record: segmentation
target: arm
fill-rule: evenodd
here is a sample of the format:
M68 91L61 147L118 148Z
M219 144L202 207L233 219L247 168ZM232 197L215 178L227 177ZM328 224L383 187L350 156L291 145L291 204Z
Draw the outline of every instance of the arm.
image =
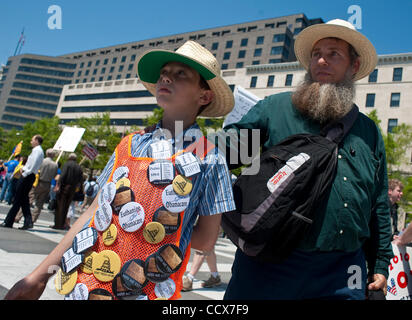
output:
M24 278L16 283L9 291L5 297L6 300L11 299L39 299L45 288L49 278L53 275L56 270L55 266L60 266L62 256L67 249L71 247L75 235L82 229L85 224L93 215L97 207L97 196L91 206L79 217L60 242L52 251L40 264L36 269Z
M194 227L191 238L191 247L194 249L205 252L209 252L213 250L219 234L221 218L221 214L216 214L211 216L199 216L197 223Z
M412 242L412 223L410 223L408 227L400 234L402 235L396 235L395 234L393 243L398 246L405 246L410 243Z

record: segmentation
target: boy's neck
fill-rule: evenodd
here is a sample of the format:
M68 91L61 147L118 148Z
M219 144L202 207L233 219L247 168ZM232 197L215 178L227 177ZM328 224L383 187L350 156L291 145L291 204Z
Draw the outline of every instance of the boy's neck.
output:
M172 134L172 138L178 135L188 128L194 124L196 119L185 119L181 117L168 117L165 113L161 121L161 126L163 129L167 129Z

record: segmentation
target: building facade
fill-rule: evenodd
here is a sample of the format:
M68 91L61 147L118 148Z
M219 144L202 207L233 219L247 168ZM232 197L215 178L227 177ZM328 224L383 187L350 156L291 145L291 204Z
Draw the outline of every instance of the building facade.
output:
M303 13L287 16L207 29L95 49L54 57L26 54L10 57L3 71L3 78L0 82L0 126L6 129L16 128L21 129L25 123L54 115L63 85L68 84L90 83L126 79L133 79L137 77L136 71L137 59L144 52L151 49L162 49L175 50L187 40L193 40L200 43L210 50L221 64L221 70L240 69L250 65L271 64L296 60L294 53L294 37L307 26L317 23L323 23L323 19L308 19Z

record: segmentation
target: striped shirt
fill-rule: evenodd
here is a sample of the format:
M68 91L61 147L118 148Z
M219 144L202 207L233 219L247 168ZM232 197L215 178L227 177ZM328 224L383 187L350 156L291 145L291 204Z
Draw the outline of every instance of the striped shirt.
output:
M190 240L194 224L198 215L204 216L208 216L225 212L235 210L230 176L225 159L218 149L214 147L201 162L202 173L197 175L192 179L193 187L190 196L190 202L188 207L186 208L182 224L182 230L180 244L180 248L184 254ZM175 138L168 139L165 131L158 124L153 133L135 134L132 139L131 148L131 153L133 157L148 157L148 150L151 143L159 139L165 139L171 142L175 153L186 148L192 143L202 136L202 134L197 124L195 123L181 134ZM101 189L105 185L109 178L112 171L115 160L115 153L113 153L101 175L97 181Z

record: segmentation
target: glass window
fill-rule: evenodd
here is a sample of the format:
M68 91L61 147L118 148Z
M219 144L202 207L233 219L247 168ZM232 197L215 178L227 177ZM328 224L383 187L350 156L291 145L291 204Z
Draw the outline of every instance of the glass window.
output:
M226 42L226 48L232 48L233 44L233 40L230 40Z
M131 71L133 68L133 64L129 64L128 69L128 71Z
M394 68L393 73L393 81L402 81L402 78L403 68Z
M125 62L126 60L126 56L122 56L121 62Z
M399 107L400 105L400 93L392 93L391 96L390 107Z
M80 68L83 68L84 66L84 62L81 62L80 64Z
M115 64L117 62L117 58L115 56L112 60L112 64Z
M271 42L278 43L276 42L281 42L285 41L285 39L286 35L284 34L275 34L273 37L273 41Z
M287 74L285 82L285 86L290 86L292 85L293 75L294 74Z
M258 57L262 55L262 48L258 48L254 50L254 57Z
M366 107L374 107L375 99L375 94L373 93L368 93L366 96Z
M99 69L94 69L93 71L93 75L96 75L97 74L97 70Z
M131 57L130 61L135 61L136 57L136 54L133 54Z
M252 65L259 65L260 63L260 61L258 60L254 60L253 62L252 60Z
M120 64L118 72L122 72L124 68L124 67L125 66L121 65Z
M272 47L271 50L270 54L273 55L278 55L282 53L283 47L284 46L278 46L276 47Z
M241 39L241 44L240 45L241 47L249 45L248 44L248 38L243 38L245 39Z
M229 52L225 52L223 58L223 60L227 60L231 58L230 57L231 53Z
M273 87L274 83L275 76L274 75L270 75L268 76L267 87Z
M92 64L91 60L90 62L89 60L87 67L90 67Z
M89 75L90 70L86 70L85 73L86 76Z
M282 62L282 59L269 59L269 64L280 63Z
M371 83L376 83L377 81L378 73L378 69L375 69L374 71L370 73L368 82Z
M244 63L242 62L237 62L236 64L236 68L243 68Z
M240 50L238 54L238 58L245 58L246 52L246 50Z
M108 59L104 59L104 64L105 66L108 62Z
M112 73L114 71L114 67L112 67L114 66L110 67L110 71L108 72Z
M216 42L212 43L211 51L212 50L217 50L218 48L219 43L217 42Z
M259 36L258 38L257 36L256 45L258 45L265 43L264 42L264 36Z
M104 66L101 70L101 74L104 74L106 70L106 69Z
M225 70L228 69L228 64L222 64L221 66L221 70Z
M98 66L100 64L100 60L96 60L95 65L96 66Z
M252 76L251 79L250 84L250 88L255 88L256 86L257 80L257 76Z
M81 70L77 72L79 73L77 75L78 77L81 76L82 72Z
M388 123L387 132L390 133L392 132L394 128L398 125L398 119L388 119Z

